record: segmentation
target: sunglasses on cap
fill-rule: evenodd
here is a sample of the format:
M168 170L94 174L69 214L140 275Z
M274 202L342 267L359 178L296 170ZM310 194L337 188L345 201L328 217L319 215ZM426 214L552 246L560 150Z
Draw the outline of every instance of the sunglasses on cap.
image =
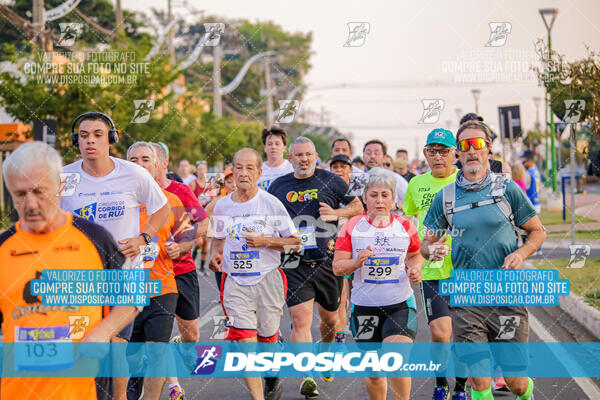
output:
M472 139L467 139L459 141L458 144L458 150L462 152L464 152L468 151L470 147L472 147L476 150L479 150L484 148L487 144L484 138L470 138Z

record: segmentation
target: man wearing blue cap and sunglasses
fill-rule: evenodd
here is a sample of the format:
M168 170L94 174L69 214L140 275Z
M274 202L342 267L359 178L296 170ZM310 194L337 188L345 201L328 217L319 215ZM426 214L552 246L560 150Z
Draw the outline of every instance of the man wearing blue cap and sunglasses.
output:
M418 222L417 227L421 241L426 233L423 223L435 195L445 186L455 182L458 169L454 165L456 158L456 142L453 134L449 130L437 128L428 133L426 144L423 153L430 168L429 172L413 177L410 181L404 199L403 210L406 215L412 215L417 217ZM452 328L448 297L438 294L439 280L449 278L452 267L451 256L449 252L443 259L436 261L426 260L422 272L421 290L423 305L431 332L432 342L443 343L451 342ZM449 385L444 372L437 378L433 396L433 400L447 400L450 395ZM457 378L452 399L461 400L466 398L465 388L466 378ZM432 357L443 365L447 365L449 354L440 354L432 351ZM451 246L451 235L444 232L439 234L446 238L445 245Z
M468 269L510 270L523 268L524 261L540 247L545 239L544 229L531 203L522 190L511 180L490 171L488 161L491 133L489 127L481 121L468 121L461 125L457 132L457 142L458 154L463 167L457 174L455 183L448 185L435 195L423 223L426 232L421 244L421 253L425 259L435 261L445 260L450 251L444 240L442 232L452 229L452 266L453 270ZM491 306L485 302L470 306L454 306L450 308L455 343L510 343L515 350L509 353L492 350L495 362L502 366L503 371L510 371L510 376L504 376L508 389L520 400L533 400L533 380L527 376L528 356L526 346L517 344L528 342L529 336L528 312L524 305L509 305ZM472 400L493 400L490 376L481 373L490 370L491 364L489 354L473 347L463 347L458 357L461 363L471 368L464 374L471 374ZM521 229L528 233L526 241L522 244L517 240ZM512 322L510 335L503 333L506 320Z

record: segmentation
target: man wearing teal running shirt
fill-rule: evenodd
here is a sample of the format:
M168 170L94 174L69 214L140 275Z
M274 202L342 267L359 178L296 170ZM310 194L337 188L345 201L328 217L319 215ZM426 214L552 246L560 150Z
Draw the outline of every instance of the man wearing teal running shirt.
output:
M523 269L523 262L541 246L546 236L540 220L527 196L512 180L504 179L501 183L502 200L496 202L498 177L487 168L489 149L491 145L491 132L488 126L480 121L469 121L461 125L457 132L458 157L463 167L457 174L455 183L445 198L442 191L437 193L423 222L426 232L421 248L422 257L429 260L442 260L449 254L441 233L450 228L459 233L452 236L452 265L454 269ZM533 400L533 380L525 375L529 360L526 347L516 345L528 342L529 336L528 312L524 306L491 306L483 304L469 307L450 307L455 343L485 343L490 342L515 344L514 352L494 352L494 359L501 365L504 372L510 371L512 376L504 376L508 389L520 400ZM472 347L470 355L463 351L460 360L471 367L472 375L479 375L479 371L490 370L490 355ZM493 400L490 377L471 376L472 400ZM519 247L516 226L528 232L527 240ZM503 334L506 320L511 320L511 335ZM501 207L500 203L510 205L510 220Z
M437 128L429 133L423 153L428 163L430 169L427 173L413 177L410 181L404 199L403 211L406 215L417 216L419 238L423 239L425 232L423 221L436 194L445 186L455 182L457 170L453 164L456 159L455 137L449 130ZM452 267L451 256L449 253L443 260L437 261L426 260L422 272L421 290L423 303L431 333L431 342L444 343L450 342L452 330L448 297L439 295L438 290L439 280L449 278ZM447 400L450 396L449 385L444 373L440 370L441 376L436 377L436 385L434 389L433 400ZM466 398L465 388L466 378L457 378L452 399L457 400L462 400ZM432 351L432 357L443 365L447 365L449 353L441 354ZM445 245L451 246L451 235L444 233L442 237L446 238Z

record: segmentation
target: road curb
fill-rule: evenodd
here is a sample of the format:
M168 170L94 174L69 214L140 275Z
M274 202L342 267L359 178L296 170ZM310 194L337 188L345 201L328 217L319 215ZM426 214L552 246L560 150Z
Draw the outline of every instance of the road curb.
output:
M559 307L570 315L579 323L591 332L596 338L600 339L600 311L586 303L583 297L571 293L567 296L561 296L559 299Z

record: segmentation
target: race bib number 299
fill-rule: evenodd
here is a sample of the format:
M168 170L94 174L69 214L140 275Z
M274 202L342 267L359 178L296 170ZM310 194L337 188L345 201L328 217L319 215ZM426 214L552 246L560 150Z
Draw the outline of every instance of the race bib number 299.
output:
M362 277L364 282L374 284L399 283L400 272L399 257L370 257L365 262L362 268Z

